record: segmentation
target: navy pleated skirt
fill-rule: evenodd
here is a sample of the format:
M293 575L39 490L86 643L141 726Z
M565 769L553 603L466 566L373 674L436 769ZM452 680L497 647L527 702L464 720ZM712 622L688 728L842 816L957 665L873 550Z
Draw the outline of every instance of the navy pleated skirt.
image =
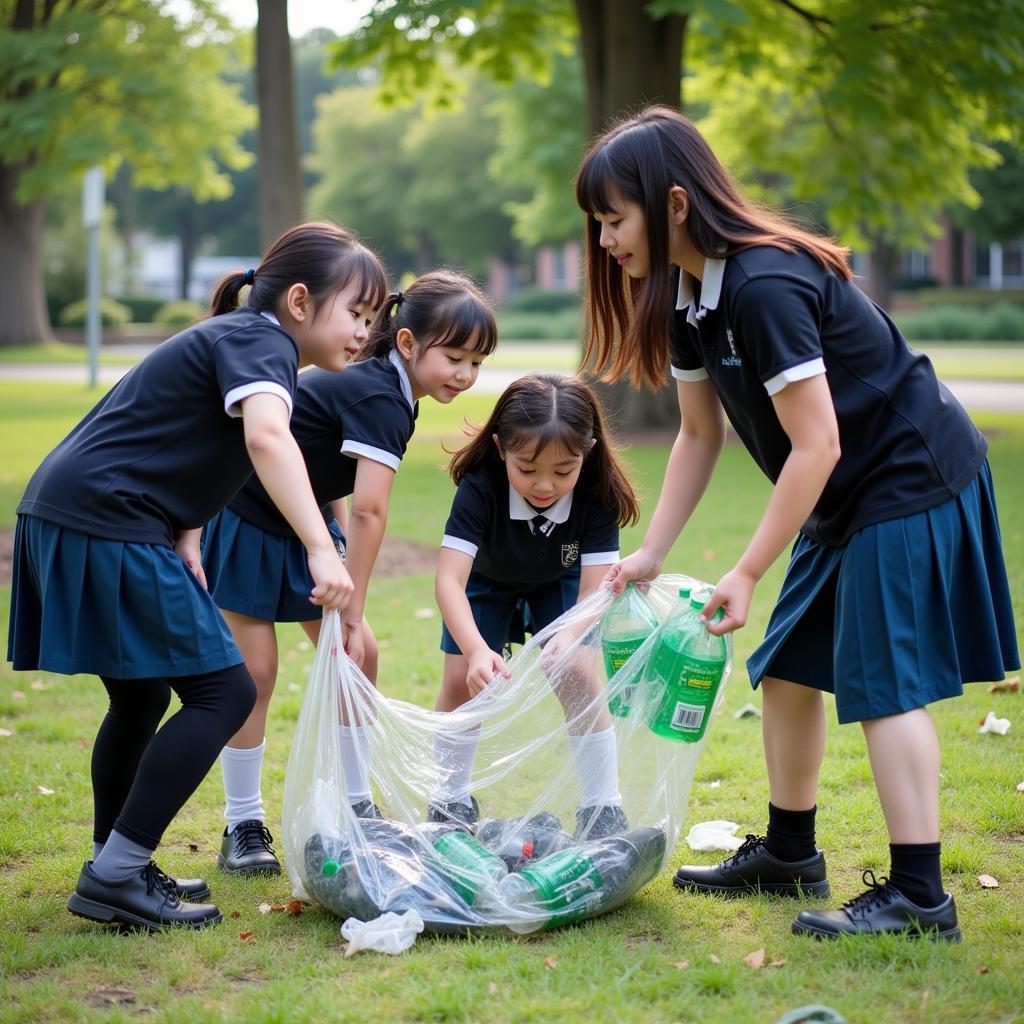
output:
M229 508L225 508L207 523L202 535L202 559L210 593L219 608L267 622L301 622L321 619L323 609L309 601L314 582L309 571L305 548L297 537L283 537L267 532L242 518ZM335 520L327 524L341 555L344 550L344 536Z
M753 687L767 675L835 693L839 722L854 722L896 714L961 694L965 682L1000 680L1020 663L991 475L986 461L976 478L955 498L922 513L871 525L855 533L844 547L825 547L801 535L795 545L782 589L762 642L746 663Z
M197 675L244 663L243 659L210 595L171 548L154 544L127 543L95 537L33 516L19 516L15 534L8 658L17 670L44 670L66 674L87 673L125 679Z

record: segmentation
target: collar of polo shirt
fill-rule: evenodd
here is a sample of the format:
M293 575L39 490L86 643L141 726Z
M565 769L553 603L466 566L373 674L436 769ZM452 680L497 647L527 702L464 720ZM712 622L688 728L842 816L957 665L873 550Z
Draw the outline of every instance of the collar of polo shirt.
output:
M404 361L395 349L392 349L388 355L389 360L397 369L400 380L401 389L411 408L415 410L415 404L412 393L411 385L406 367Z
M268 320L277 326L281 327L281 323L277 317L274 313L270 311L265 310L261 311L260 315Z
M701 298L699 308L694 310L694 289L693 278L684 270L680 270L676 310L687 309L687 322L694 326L705 316L708 310L714 310L718 307L726 264L726 260L705 257L701 290Z
M571 491L562 497L546 510L542 512L534 508L509 484L509 519L530 521L540 514L554 524L563 524L567 519L571 510L573 492Z

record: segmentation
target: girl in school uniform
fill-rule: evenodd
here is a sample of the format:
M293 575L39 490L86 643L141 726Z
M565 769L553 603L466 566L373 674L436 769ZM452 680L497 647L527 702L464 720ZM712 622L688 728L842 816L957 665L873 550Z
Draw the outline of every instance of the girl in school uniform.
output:
M726 617L708 628L722 634L744 625L755 585L796 534L786 577L762 643L747 662L751 683L763 691L763 733L770 793L766 836L751 836L735 855L713 868L682 866L674 883L684 890L735 896L759 890L789 896L830 894L824 859L815 842L816 791L826 735L822 691L834 693L840 723L861 722L891 842L891 869L881 883L865 871L866 891L835 911L803 910L792 930L820 937L912 931L954 941L960 937L953 897L942 890L938 825L939 745L927 704L960 694L965 682L1000 678L1019 661L985 440L921 354L910 349L891 320L853 283L845 249L745 200L696 128L673 109L651 108L600 136L583 160L576 182L577 200L587 216L588 303L593 327L588 351L614 379L631 369L634 384L660 385L670 362L682 419L658 504L641 549L613 567L608 577L619 591L628 580L653 578L705 490L724 440L725 416L775 487L760 523L736 566L721 579L703 613L707 621L721 607Z
M94 858L86 862L67 907L78 916L155 930L173 924L202 927L222 920L216 905L191 902L210 895L205 882L171 880L151 859L167 826L207 773L223 745L250 713L256 688L221 615L204 586L197 545L202 524L228 501L255 470L275 505L307 545L310 588L304 597L311 607L343 608L353 590L312 492L300 452L288 428L299 366L315 364L328 373L344 368L360 326L385 292L379 260L341 227L309 222L283 233L256 269L224 278L214 297L210 317L165 342L128 373L42 462L18 507L8 655L15 668L99 675L111 701L93 749ZM173 690L183 705L158 731ZM240 290L249 285L247 305L237 309Z
M427 397L447 405L475 383L482 359L493 351L497 341L497 326L489 304L471 279L445 270L420 276L407 290L387 296L359 358L340 376L313 370L300 376L291 428L305 460L317 504L341 513L345 498L351 495L351 511L344 556L355 589L342 620L345 651L375 681L377 648L363 614L370 577L383 538L393 481L415 426L419 399ZM250 716L221 751L227 822L219 858L220 868L233 874L280 873L260 795L267 710L276 681L278 658L275 622L299 621L314 645L319 635L322 613L305 599L310 586L302 540L281 515L258 480L251 480L208 526L203 543L203 562L212 597L226 618L256 684L258 698ZM350 804L358 817L380 817L371 795L372 728L360 723L341 724L341 748Z
M484 427L451 460L450 471L457 488L442 544L436 579L436 598L444 620L441 648L445 653L444 676L436 710L453 711L484 689L497 673L508 675L501 652L509 643L524 643L524 612L536 633L593 592L619 557L619 528L638 519L637 498L617 458L597 397L581 380L542 372L517 379L503 393ZM594 690L586 694L560 694L573 733L569 738L582 790L576 833L595 839L627 828L619 794L615 732L607 709L585 724L574 710L597 694L601 682L595 676L580 683ZM480 811L470 792L470 778L479 738L476 734L435 736L435 756L439 769L439 787L428 810L428 820L474 824Z

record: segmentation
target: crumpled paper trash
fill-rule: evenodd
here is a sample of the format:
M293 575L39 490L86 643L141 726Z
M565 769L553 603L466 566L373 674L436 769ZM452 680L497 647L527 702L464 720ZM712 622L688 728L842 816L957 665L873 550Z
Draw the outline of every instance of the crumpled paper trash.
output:
M742 844L742 840L735 835L739 828L738 823L722 820L715 820L694 824L686 835L686 841L691 849L704 852L711 851L736 851Z
M777 1024L816 1024L847 1024L845 1017L837 1011L830 1007L818 1004L813 1004L793 1010L787 1013L777 1021Z
M413 945L417 937L424 929L424 922L418 911L411 909L401 914L388 912L372 920L364 922L350 917L341 925L341 936L348 941L345 953L346 958L362 950L370 950L397 956Z
M995 733L1001 735L1005 735L1011 727L1010 719L997 717L991 710L987 714L979 729L979 733Z

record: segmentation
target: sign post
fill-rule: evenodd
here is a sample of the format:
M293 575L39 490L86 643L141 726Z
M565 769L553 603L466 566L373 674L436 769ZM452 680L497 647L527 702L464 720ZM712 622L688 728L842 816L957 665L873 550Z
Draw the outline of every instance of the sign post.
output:
M86 336L88 355L90 389L97 387L101 332L100 296L101 292L101 241L100 236L105 190L105 176L102 166L93 166L86 170L83 182L83 220L88 239Z

